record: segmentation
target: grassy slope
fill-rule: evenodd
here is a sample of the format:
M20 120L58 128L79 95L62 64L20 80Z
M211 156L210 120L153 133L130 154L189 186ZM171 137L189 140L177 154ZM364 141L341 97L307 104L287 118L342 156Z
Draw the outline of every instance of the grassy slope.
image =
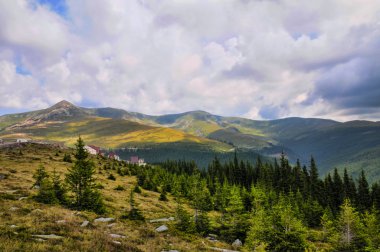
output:
M69 145L73 145L79 135L86 139L88 143L110 148L119 148L129 145L145 145L167 143L183 143L181 144L193 143L199 146L197 147L207 146L216 150L229 150L229 146L219 142L185 133L181 131L173 129L161 127L156 127L142 124L121 119L114 119L95 117L91 117L85 119L63 123L41 124L32 127L9 131L0 132L0 136L9 138L23 135L26 137L36 139L45 139L64 142Z
M97 168L97 181L105 186L101 191L109 212L104 217L114 217L116 225L109 227L105 224L96 224L83 228L79 227L84 220L92 221L99 216L89 212L76 212L59 206L39 204L30 197L37 193L31 186L33 182L32 174L41 163L50 172L55 168L62 178L71 164L61 162L64 153L71 153L71 150L60 150L40 146L30 145L20 150L16 149L8 150L0 149L0 173L8 176L0 182L0 251L157 251L175 249L182 251L207 251L204 246L219 246L225 248L230 248L227 244L219 243L212 243L200 237L176 232L172 223L166 223L170 230L166 233L157 233L153 230L162 224L145 222L135 222L127 220L121 220L120 216L129 209L128 200L130 191L136 183L136 178L132 176L120 176L113 170L99 170L103 166L111 161L93 158ZM175 216L176 202L169 194L169 202L158 201L159 193L143 190L142 194L135 194L136 203L146 218L150 219ZM53 234L64 236L63 240L40 242L35 240L32 236L34 234ZM125 235L127 239L115 239L108 235L112 233ZM113 189L120 184L127 189L121 192ZM116 175L116 181L107 180L109 173ZM113 240L120 241L121 245L114 244ZM186 203L185 206L189 211L193 211ZM57 223L58 220L65 220L66 223ZM21 197L28 197L27 199L17 200ZM14 211L10 210L11 207L17 207ZM11 225L18 226L12 229ZM209 214L216 217L215 213Z

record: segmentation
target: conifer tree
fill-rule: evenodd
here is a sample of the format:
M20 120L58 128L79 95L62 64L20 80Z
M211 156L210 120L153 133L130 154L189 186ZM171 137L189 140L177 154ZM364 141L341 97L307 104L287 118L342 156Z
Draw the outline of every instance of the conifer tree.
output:
M322 192L320 184L318 170L315 161L313 157L311 157L310 166L310 192L311 198L320 201L322 198L323 200L323 195L321 195Z
M41 164L37 169L33 177L35 179L35 183L33 184L32 188L35 187L40 187L42 183L43 180L49 177L49 176L45 169Z
M82 209L91 210L96 212L101 213L105 211L103 203L101 197L100 193L95 189L95 177L94 179L95 169L94 164L88 158L89 154L87 152L84 147L85 145L80 136L76 144L76 150L74 155L76 159L73 166L69 169L65 180L69 188L74 195L75 199L73 206L77 209L82 210Z
M361 225L359 215L356 210L346 198L341 208L340 214L338 220L338 226L340 234L340 237L337 244L335 244L336 248L340 250L347 251L356 251L356 241L360 240L361 230Z
M344 189L343 182L339 174L337 169L335 167L334 171L333 180L333 189L332 193L333 203L333 208L335 214L343 202L344 196Z
M371 204L371 199L369 190L369 186L365 176L364 170L362 170L360 177L359 175L358 184L358 191L357 200L358 210L362 212L366 211L365 210L370 208Z
M349 176L346 167L344 170L343 184L344 190L344 199L348 199L352 202L354 202L356 199L356 186L352 178L352 177Z

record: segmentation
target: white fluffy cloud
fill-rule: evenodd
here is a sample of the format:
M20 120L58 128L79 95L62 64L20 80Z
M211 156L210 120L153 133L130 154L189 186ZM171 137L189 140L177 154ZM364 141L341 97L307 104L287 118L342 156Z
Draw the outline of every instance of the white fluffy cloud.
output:
M172 113L200 109L223 115L245 116L256 119L292 116L315 117L326 117L340 120L364 118L369 119L380 119L376 109L380 104L373 101L374 95L380 93L380 76L373 73L380 62L377 58L380 41L380 3L375 0L296 1L292 0L266 1L144 1L66 0L67 13L63 16L35 0L0 1L0 109L16 108L25 110L45 107L65 98L79 105L110 106L152 114ZM361 88L373 90L369 92L358 92Z

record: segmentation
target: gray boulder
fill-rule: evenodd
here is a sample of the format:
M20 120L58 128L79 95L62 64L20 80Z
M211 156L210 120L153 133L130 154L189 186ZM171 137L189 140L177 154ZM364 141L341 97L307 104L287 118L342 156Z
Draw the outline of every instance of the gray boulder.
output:
M236 248L241 247L243 245L241 241L238 239L236 239L232 244L233 247Z
M33 237L35 237L43 239L61 239L65 238L63 236L59 236L54 234L49 234L51 235L33 235Z
M82 221L84 222L79 226L84 227L88 226L89 222L90 221L84 220L86 221Z
M163 226L160 226L154 230L157 232L163 232L168 230L168 227L165 225L161 225Z
M102 218L98 218L94 220L95 223L100 222L111 222L115 220L114 218L106 218L100 217Z

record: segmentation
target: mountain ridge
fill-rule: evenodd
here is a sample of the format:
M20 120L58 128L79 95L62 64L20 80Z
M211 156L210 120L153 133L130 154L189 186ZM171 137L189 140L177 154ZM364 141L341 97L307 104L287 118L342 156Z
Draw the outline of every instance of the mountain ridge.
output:
M62 101L46 109L16 114L0 116L0 138L10 133L23 133L34 134L40 138L52 136L59 138L70 134L92 132L90 138L99 144L103 143L109 147L117 148L127 145L147 145L152 144L158 148L160 144L170 145L174 146L174 142L179 141L185 151L189 143L193 143L190 148L200 148L204 150L232 151L230 150L250 151L269 156L278 156L282 150L286 151L292 163L299 159L305 164L313 155L319 163L322 175L336 167L343 169L348 163L351 170L366 169L363 155L355 155L359 153L366 153L372 157L367 169L373 171L373 175L380 177L380 171L376 166L378 162L373 153L377 153L380 148L380 122L373 121L359 120L340 122L329 119L293 117L271 120L255 120L239 117L225 117L198 110L181 113L155 116L108 107L102 108L83 108L66 101ZM61 129L61 135L54 133L52 129ZM115 144L110 145L111 141L105 136L111 136ZM354 161L351 157L357 157Z

